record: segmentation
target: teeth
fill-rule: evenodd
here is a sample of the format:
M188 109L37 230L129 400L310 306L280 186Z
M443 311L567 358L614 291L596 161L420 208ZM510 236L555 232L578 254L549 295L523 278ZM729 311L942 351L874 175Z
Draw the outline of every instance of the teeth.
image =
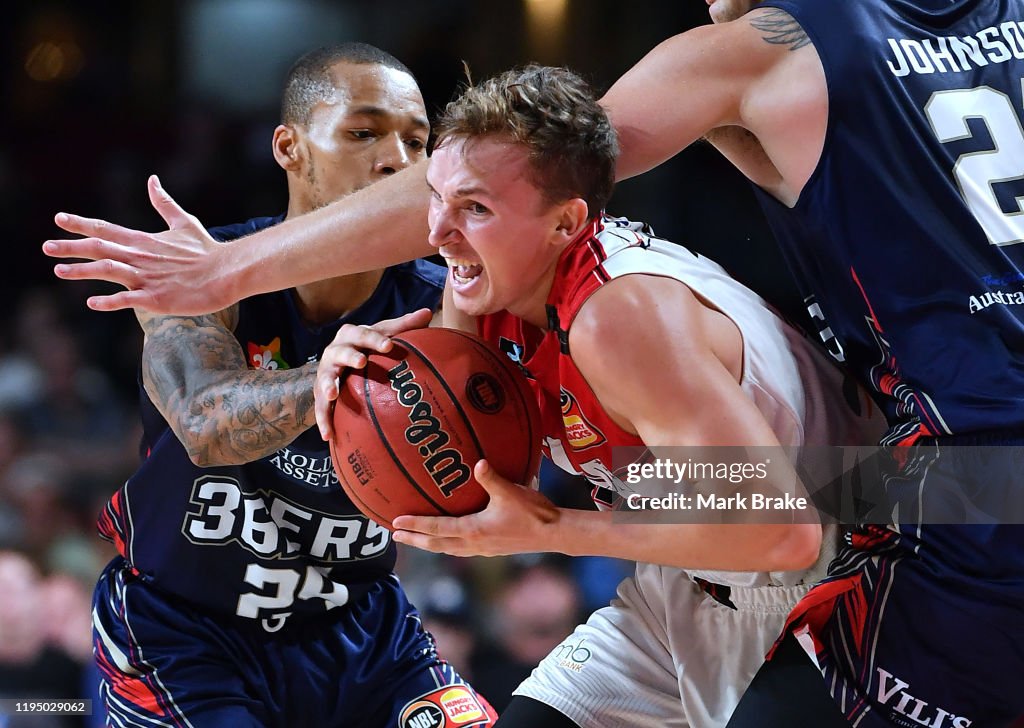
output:
M447 264L451 267L470 267L476 264L473 261L465 259L453 258L446 258Z

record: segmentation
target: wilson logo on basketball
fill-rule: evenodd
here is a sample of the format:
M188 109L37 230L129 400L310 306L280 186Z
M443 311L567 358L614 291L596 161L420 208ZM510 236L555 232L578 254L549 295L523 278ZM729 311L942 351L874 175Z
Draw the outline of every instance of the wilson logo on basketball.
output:
M486 414L495 414L501 411L505 403L505 395L500 383L492 376L485 373L479 372L472 375L466 383L466 394L469 401L475 408Z
M470 481L470 470L463 460L462 454L457 449L446 447L450 441L450 436L441 426L440 422L434 415L430 402L424 401L422 389L415 381L415 373L411 370L407 361L403 360L386 373L391 387L396 393L399 404L408 409L409 426L405 430L404 435L406 442L415 447L422 458L423 465L432 480L447 499L456 489Z
M580 450L603 444L606 440L605 436L587 420L573 395L565 389L561 389L560 396L560 403L566 438L570 446L576 450Z

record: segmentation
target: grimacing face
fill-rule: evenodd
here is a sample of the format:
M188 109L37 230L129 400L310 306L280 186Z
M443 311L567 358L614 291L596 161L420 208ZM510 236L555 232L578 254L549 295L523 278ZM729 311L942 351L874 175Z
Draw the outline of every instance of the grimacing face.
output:
M371 184L424 158L429 132L429 124L422 96L414 79L407 73L381 65L338 62L331 69L337 91L332 99L317 104L312 110L309 123L296 129L299 143L303 145L305 155L303 172L304 192L308 199L308 209L315 209Z
M449 284L456 307L465 313L476 316L506 310L524 319L535 321L539 310L541 317L560 252L562 205L548 203L529 179L527 152L522 146L496 137L484 137L471 140L449 139L435 149L426 175L432 194L429 210L430 242L449 265Z

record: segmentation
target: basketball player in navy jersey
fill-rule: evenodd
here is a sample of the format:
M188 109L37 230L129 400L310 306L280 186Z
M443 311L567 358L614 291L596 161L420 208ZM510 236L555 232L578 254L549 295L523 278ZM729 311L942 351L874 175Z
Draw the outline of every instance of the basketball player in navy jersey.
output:
M1024 422L1024 227L1019 198L1024 173L1022 8L1019 0L850 0L840 3L768 0L749 12L751 0L714 0L709 7L721 24L701 27L664 41L622 78L602 99L620 135L619 178L643 173L709 132L726 156L760 188L766 211L830 349L884 405L892 429L885 442L903 446L906 462L923 463L957 445L1021 445ZM962 527L918 524L856 532L830 580L795 617L842 713L860 726L924 724L936 727L1005 725L1024 710L1016 676L1024 673L1022 534L1018 518L1006 525ZM319 276L310 264L285 271L281 263L295 250L318 251L317 266L342 273L391 260L386 251L425 254L420 225L428 204L421 165L377 188L327 209L302 230L293 225L255 241L245 260L205 238L170 231L149 237L68 215L57 222L85 240L49 242L47 253L93 260L56 270L61 277L109 279L130 289L90 302L101 310L127 307L192 310L222 306L229 297ZM1008 497L1019 491L1021 464L1010 462L991 472L941 474L969 492L976 482ZM372 214L385 198L411 215L371 247L358 245L365 232L385 220ZM261 284L251 273L270 262L281 277ZM192 299L195 282L206 283L202 299ZM173 250L174 263L153 254ZM773 725L764 709L758 725ZM1001 448L1006 458L1021 450Z
M531 380L542 414L545 453L556 465L590 480L596 505L613 509L632 493L614 463L614 449L627 446L820 445L863 442L880 431L869 418L857 417L840 395L838 374L803 336L783 324L759 298L706 258L655 237L642 225L600 215L612 189L617 145L608 117L580 78L567 70L534 66L505 74L467 90L442 116L427 178L431 189L430 240L450 266L443 323L481 334L515 360ZM635 576L619 585L619 600L593 614L521 684L500 726L624 728L637 725L723 727L797 601L820 579L836 545L834 527L821 536L817 522L758 524L622 524L606 513L556 508L541 496L478 468L477 474L492 496L484 512L462 518L398 518L396 540L456 555L492 555L546 550L576 555L599 555L638 560ZM320 362L318 395L337 396L335 381L343 365L360 366L366 345L381 351L387 340L371 328L342 330Z
M326 445L312 426L316 359L340 328L371 324L439 304L445 269L420 261L248 298L216 314L197 317L138 315L146 336L142 359L143 465L112 498L100 519L100 530L121 552L100 577L94 601L95 653L103 678L101 691L110 725L243 726L438 726L457 717L460 725L491 725L494 715L437 652L392 571L396 552L388 531L362 516L340 489ZM288 175L288 213L209 230L218 240L230 240L298 216L399 171L424 156L429 130L423 99L409 70L389 54L366 44L350 43L309 52L294 65L285 83L281 122L273 134L273 156ZM172 203L158 205L168 225L199 226Z

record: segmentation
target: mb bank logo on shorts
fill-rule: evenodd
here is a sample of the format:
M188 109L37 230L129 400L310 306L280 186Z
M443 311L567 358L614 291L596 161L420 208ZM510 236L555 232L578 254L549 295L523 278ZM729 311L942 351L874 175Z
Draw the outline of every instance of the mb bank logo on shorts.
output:
M561 644L553 653L559 667L575 672L581 672L584 668L586 662L592 657L592 651L584 645L586 638L582 637L575 641L569 640Z

